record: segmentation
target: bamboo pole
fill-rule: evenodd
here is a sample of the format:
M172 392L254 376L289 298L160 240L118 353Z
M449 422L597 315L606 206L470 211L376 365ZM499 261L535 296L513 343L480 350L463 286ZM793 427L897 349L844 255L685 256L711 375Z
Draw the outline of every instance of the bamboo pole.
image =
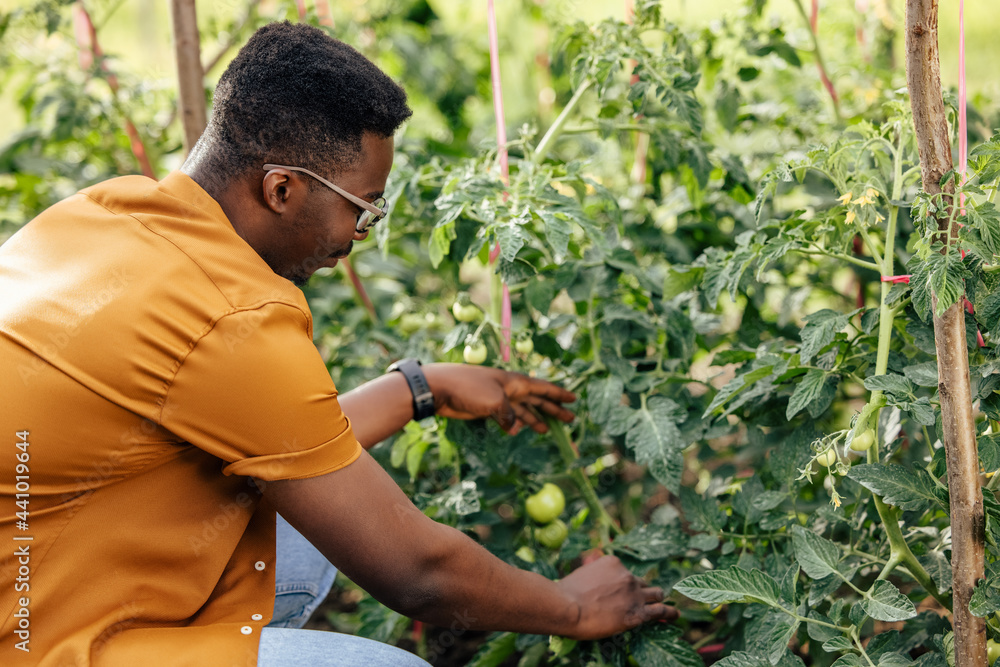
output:
M174 39L178 76L179 106L183 129L185 153L189 153L206 127L207 119L203 72L200 53L200 38L198 30L195 0L171 0L171 8L174 30Z
M940 399L947 461L952 523L952 558L954 603L955 667L979 667L986 664L985 620L969 613L969 601L976 583L984 574L984 506L978 471L978 459L971 391L963 303L959 301L933 320L938 361ZM952 167L951 147L941 89L938 47L938 0L906 0L906 68L921 166L923 190L931 194L941 193L940 180ZM954 187L953 179L944 191L948 205L937 220L942 239L957 236L957 226L951 222Z

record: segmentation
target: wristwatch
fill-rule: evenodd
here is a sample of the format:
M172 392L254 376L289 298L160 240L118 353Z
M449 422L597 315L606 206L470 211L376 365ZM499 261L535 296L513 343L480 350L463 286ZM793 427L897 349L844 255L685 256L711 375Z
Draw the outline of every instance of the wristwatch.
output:
M419 359L411 358L406 358L392 364L387 368L387 372L399 371L403 374L411 390L413 403L413 419L418 421L431 416L435 415L435 402L425 375L421 368L421 363Z

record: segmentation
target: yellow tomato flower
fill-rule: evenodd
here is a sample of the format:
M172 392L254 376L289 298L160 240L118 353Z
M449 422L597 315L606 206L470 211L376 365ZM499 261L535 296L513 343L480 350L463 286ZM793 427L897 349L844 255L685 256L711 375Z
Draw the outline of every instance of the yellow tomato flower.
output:
M868 199L872 200L876 199L878 195L877 191L869 187L866 191L865 195Z
M846 215L846 223L848 224L852 224L855 220L856 215L854 211L848 211Z
M852 194L851 193L847 193L838 198L838 201L843 205L847 205L851 199L852 198Z

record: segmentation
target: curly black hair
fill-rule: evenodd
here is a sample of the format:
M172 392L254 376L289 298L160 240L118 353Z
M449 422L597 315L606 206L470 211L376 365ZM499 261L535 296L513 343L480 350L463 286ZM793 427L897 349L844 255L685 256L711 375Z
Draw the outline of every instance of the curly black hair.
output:
M360 157L362 135L367 131L383 138L390 137L411 114L404 90L357 50L311 26L286 22L266 24L253 35L224 72L216 88L212 118L194 150L221 185L268 162L306 167L332 178Z

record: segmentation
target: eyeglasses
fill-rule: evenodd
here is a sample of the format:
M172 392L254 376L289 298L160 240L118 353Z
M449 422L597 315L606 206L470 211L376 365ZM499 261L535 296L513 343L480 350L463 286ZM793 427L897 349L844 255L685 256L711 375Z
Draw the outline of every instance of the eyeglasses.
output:
M380 220L387 215L387 203L384 197L379 197L373 202L368 202L348 192L306 168L273 164L265 164L262 168L266 171L281 168L301 172L313 177L345 198L363 209L357 219L356 226L356 233L362 233L368 231Z

